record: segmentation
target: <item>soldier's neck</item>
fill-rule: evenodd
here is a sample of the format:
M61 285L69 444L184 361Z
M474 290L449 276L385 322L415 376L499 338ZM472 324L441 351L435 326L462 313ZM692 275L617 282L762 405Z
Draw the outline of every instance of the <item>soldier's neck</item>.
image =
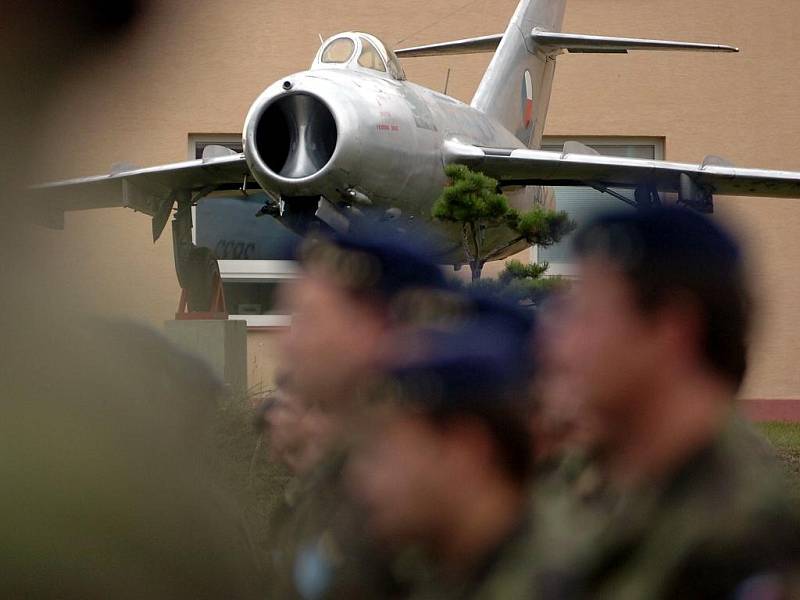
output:
M616 486L624 490L667 479L704 447L710 444L722 428L732 410L732 393L729 387L714 377L698 373L673 378L665 385L655 387L639 399L625 419L619 420L603 454L607 475Z

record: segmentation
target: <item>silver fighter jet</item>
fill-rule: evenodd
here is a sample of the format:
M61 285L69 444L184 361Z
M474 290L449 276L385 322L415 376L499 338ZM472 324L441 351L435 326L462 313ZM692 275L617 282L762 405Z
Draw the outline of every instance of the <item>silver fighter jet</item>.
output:
M800 198L800 173L736 168L712 156L699 165L601 156L577 142L566 144L563 154L539 150L546 119L557 57L563 53L624 53L636 50L737 52L732 46L561 33L566 0L521 0L505 33L393 51L374 36L356 32L341 33L323 42L309 70L284 77L266 89L254 102L244 122L242 154L211 146L199 160L39 185L46 220L53 226L63 225L63 211L123 206L152 216L154 240L161 234L175 208L176 259L191 245L191 205L222 191L263 189L269 200L263 210L298 231L319 220L335 228L346 227L353 214L370 207L400 220L429 219L432 205L446 183L444 165L462 163L496 178L514 206L525 208L546 196L546 186L589 186L613 193L612 187L632 188L639 206L659 202L663 192L676 193L679 201L702 211L712 211L714 194ZM494 52L493 58L470 105L407 81L398 57ZM448 243L442 254L442 263L459 264L465 262L458 231L443 229ZM506 245L512 233L500 231L488 243L498 249ZM523 249L519 245L509 247L499 259Z

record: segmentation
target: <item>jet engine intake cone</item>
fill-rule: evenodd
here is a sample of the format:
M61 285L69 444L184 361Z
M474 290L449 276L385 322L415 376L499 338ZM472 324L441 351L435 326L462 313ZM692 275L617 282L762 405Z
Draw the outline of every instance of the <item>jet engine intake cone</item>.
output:
M338 135L336 121L329 107L317 97L306 93L295 93L282 96L268 106L257 123L255 146L264 163L274 174L287 179L302 179L316 174L326 166L336 150Z

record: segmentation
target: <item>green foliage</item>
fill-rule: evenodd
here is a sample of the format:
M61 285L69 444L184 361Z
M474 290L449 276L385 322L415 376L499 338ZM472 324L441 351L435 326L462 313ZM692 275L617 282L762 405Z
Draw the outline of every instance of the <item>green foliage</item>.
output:
M536 207L530 211L520 216L513 229L524 239L531 244L546 247L558 242L561 238L574 230L576 225L564 211L557 212L538 207Z
M534 308L538 306L547 298L553 294L562 292L567 290L570 284L570 279L559 276L546 276L548 264L526 264L516 260L506 261L506 268L495 278L479 279L462 285L467 288L493 295L526 306Z
M549 263L535 264L525 264L517 260L511 260L506 262L506 269L499 275L498 279L502 284L507 285L516 280L537 279L544 275L549 267Z
M469 261L474 280L479 279L483 264L501 256L510 248L523 241L545 247L556 243L576 227L565 212L557 212L538 207L522 214L510 207L504 195L498 191L498 183L495 179L474 171L463 165L449 165L444 169L450 181L432 208L432 216L437 220L461 224L464 249ZM517 235L499 248L485 249L486 229L505 226Z
M432 215L438 220L461 223L481 224L486 226L503 224L510 207L505 197L497 191L497 181L481 173L477 173L462 165L448 165L444 170L451 182L443 191L440 197L433 206Z
M569 280L562 277L544 277L549 266L547 263L539 264L525 264L517 260L506 261L506 268L497 278L497 292L503 296L516 302L535 306L541 303L544 299L552 294L565 290L569 285Z
M503 290L504 296L512 300L526 305L537 306L548 297L555 293L563 291L569 286L569 280L562 277L546 277L537 279L516 279L507 284Z
M758 427L774 447L785 469L788 479L788 483L795 499L800 506L800 423L771 422L773 423L761 423Z

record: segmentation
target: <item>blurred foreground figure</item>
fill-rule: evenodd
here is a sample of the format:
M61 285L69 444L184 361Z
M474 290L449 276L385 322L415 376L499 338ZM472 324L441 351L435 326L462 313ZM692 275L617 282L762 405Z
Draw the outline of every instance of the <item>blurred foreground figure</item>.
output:
M159 336L139 326L106 324L75 319L72 326L62 322L44 332L29 327L22 338L7 330L3 343L14 345L14 356L6 358L3 380L3 417L0 421L0 476L4 485L0 501L0 597L62 600L259 598L254 558L238 512L204 468L212 417L221 388L203 364L183 355Z
M441 271L421 249L415 235L399 236L395 231L370 222L367 227L350 233L306 240L297 252L305 277L286 286L283 298L293 316L293 324L282 345L284 368L291 372L289 395L302 414L297 430L299 446L310 450L274 517L272 560L270 566L270 588L274 598L301 598L309 600L336 598L352 599L384 597L392 592L391 579L384 574L384 563L363 536L361 519L343 492L342 472L349 459L349 447L359 428L359 419L371 381L376 378L393 347L398 331L404 327L402 316L407 305L446 286Z
M0 295L0 365L0 479L3 485L0 501L0 598L33 600L186 599L260 598L252 555L238 515L203 469L209 422L220 388L205 366L184 355L155 333L134 324L112 324L76 305L67 286L104 285L80 280L52 267L53 235L22 223L27 199L23 188L47 161L37 154L49 139L41 119L70 69L91 68L95 56L128 36L146 2L133 0L117 2L20 0L3 3L3 33L0 40L0 79L6 81L0 99L0 255L0 275L6 283Z
M368 220L354 233L306 239L297 252L305 277L286 285L284 299L294 317L291 330L284 340L281 354L288 368L298 371L294 383L295 391L307 401L332 405L338 411L346 410L353 401L365 378L373 375L392 348L394 334L408 305L422 294L446 287L443 275L424 250L425 241L412 234L401 236L397 231Z
M323 458L331 439L336 435L330 428L333 424L317 406L303 402L292 390L291 375L283 374L278 378L276 391L271 394L256 411L257 427L264 436L267 449L270 460L284 468L293 476L301 476L313 468Z
M745 375L750 306L739 246L708 219L690 211L666 208L601 217L578 236L579 278L566 309L553 355L564 359L559 372L566 388L581 398L581 407L593 426L595 476L574 495L540 499L537 505L537 560L547 565L536 576L542 598L584 598L647 599L670 598L782 598L782 574L800 547L798 525L777 466L763 442L737 415L734 398Z
M412 598L530 598L532 579L529 566L530 546L527 497L530 468L530 447L525 415L525 388L530 365L523 352L530 329L523 318L513 319L514 309L502 310L491 317L485 307L454 329L418 333L418 350L392 370L384 393L389 405L376 408L373 425L349 470L350 488L362 507L370 533L395 555L395 570L412 582Z

